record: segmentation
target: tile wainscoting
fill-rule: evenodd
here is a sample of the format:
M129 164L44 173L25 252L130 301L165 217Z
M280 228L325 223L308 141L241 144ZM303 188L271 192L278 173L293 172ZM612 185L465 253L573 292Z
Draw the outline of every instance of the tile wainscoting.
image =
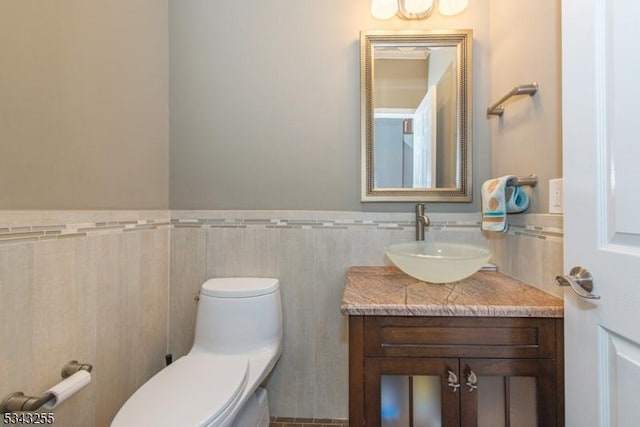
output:
M413 215L334 212L289 212L173 211L172 216L171 267L170 349L176 357L188 351L192 341L196 310L195 297L205 278L217 276L263 276L280 278L283 305L284 331L283 354L267 384L272 416L316 418L346 418L348 414L348 344L347 317L340 315L340 305L347 268L352 265L383 265L389 263L384 254L384 248L389 244L414 238ZM434 224L428 238L440 238L487 245L478 228L479 215L435 215L431 217Z
M508 233L484 233L489 243L489 247L493 252L492 262L498 265L502 272L532 285L550 294L563 298L565 290L555 284L555 276L563 274L563 216L551 214L520 214L508 216Z
M138 386L164 366L164 354L171 351L176 359L187 352L191 345L197 304L194 299L203 281L212 276L271 276L280 278L285 322L284 354L267 383L272 416L314 419L344 419L347 415L347 320L339 310L347 267L354 265L388 265L383 248L389 244L414 239L413 213L387 213L285 211L0 211L0 339L0 398L16 391L38 394L57 382L60 368L72 358L94 364L93 381L86 389L56 410L56 421L65 426L108 426L119 407ZM551 278L562 271L562 217L551 215L511 215L509 233L487 235L480 231L480 214L433 214L426 239L460 242L491 247L500 270L551 293L559 294Z
M347 317L338 314L347 268L353 265L387 265L391 262L384 256L384 248L389 244L414 239L414 215L405 213L322 212L312 211L173 211L171 215L172 230L171 249L170 323L169 346L175 358L185 354L192 344L196 309L195 298L201 285L207 278L217 276L269 276L280 278L285 323L283 355L267 384L272 415L286 417L325 418L346 418L348 414L347 401L347 372L348 352ZM546 291L556 291L546 280L562 268L562 220L545 215L521 215L510 228L509 232L494 236L480 232L480 214L435 214L430 214L432 224L426 234L429 240L459 242L491 247L496 254L494 261L503 272L521 279Z
M169 211L63 212L39 211L0 211L0 400L14 392L38 395L61 380L60 371L67 362L74 359L94 365L90 384L55 410L55 424L67 427L108 426L120 406L143 383L164 366L164 356L167 349L169 261Z

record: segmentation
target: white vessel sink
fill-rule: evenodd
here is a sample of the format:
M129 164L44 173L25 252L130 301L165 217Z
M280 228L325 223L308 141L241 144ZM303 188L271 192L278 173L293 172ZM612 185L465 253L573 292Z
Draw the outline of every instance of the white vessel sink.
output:
M471 245L418 241L391 245L386 248L386 254L397 267L410 276L423 281L433 283L445 283L459 281L473 274L489 261L492 254L488 249Z

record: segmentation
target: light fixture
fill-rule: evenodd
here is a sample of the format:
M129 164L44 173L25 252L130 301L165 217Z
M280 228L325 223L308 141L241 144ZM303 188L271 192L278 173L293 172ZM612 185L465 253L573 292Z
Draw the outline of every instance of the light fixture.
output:
M398 11L398 4L397 0L372 0L371 5L371 13L375 18L380 19L388 19L393 17Z
M414 20L415 19L424 19L428 17L431 13L433 9L433 0L398 0L399 15L401 18Z
M434 5L434 0L371 0L371 14L378 19L389 19L396 15L402 19L411 20L417 20L424 19L430 16ZM439 10L442 15L451 16L462 12L467 6L469 0L439 0Z

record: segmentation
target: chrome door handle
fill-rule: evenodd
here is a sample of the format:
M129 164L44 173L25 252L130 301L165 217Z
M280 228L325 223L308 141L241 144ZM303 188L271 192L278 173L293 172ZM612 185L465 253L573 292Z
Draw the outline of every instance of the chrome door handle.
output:
M575 293L581 297L588 299L600 299L600 296L591 293L593 289L593 278L590 272L582 267L578 266L572 268L569 275L559 276L556 277L556 283L560 286L570 286Z

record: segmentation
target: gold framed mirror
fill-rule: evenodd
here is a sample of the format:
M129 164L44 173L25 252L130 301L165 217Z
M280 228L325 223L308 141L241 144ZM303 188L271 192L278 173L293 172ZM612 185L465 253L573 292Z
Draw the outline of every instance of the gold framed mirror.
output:
M470 202L472 198L472 30L431 30L427 31L362 31L361 36L361 201L368 202Z

